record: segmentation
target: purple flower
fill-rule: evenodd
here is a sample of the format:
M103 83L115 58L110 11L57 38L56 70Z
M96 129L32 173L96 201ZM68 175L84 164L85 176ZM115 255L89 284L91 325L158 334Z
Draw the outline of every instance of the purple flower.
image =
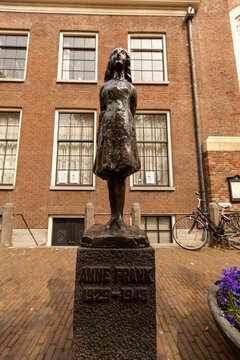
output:
M236 307L240 307L240 300L235 300L234 303Z

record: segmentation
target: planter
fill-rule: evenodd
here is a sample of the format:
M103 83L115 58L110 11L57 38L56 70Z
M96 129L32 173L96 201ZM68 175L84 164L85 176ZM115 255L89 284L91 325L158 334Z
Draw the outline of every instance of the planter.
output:
M219 329L225 341L230 347L236 359L240 360L240 334L224 317L219 315L219 314L221 310L218 305L217 302L216 295L219 288L219 287L215 285L209 290L208 297L208 302L209 308L217 326Z

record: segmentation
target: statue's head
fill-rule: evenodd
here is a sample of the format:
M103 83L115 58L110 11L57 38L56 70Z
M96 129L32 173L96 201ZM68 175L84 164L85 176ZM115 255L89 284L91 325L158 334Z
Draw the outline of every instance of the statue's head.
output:
M109 57L105 73L105 76L104 81L106 82L112 79L114 75L114 66L116 57L120 54L120 53L125 55L124 58L124 65L123 63L124 68L124 72L126 80L132 83L131 71L130 64L130 58L129 54L127 50L123 48L115 48L111 53Z

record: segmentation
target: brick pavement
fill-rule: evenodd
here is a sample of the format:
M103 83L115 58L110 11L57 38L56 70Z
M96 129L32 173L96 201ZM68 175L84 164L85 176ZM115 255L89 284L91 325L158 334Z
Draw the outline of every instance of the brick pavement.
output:
M0 249L0 360L70 360L71 356L74 280L76 253L76 248L36 248L32 249ZM229 349L225 344L210 315L207 304L207 295L209 287L220 277L222 268L226 268L240 264L240 252L236 250L218 249L203 249L197 252L188 252L179 248L162 248L156 250L157 322L157 334L158 360L189 360L203 360L208 359L233 360Z

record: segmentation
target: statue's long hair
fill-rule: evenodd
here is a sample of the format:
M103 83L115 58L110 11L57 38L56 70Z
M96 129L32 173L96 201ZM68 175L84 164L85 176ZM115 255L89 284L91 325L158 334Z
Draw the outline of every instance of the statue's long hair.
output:
M112 79L114 75L113 63L112 59L113 55L113 52L117 50L119 51L123 50L125 52L126 56L126 61L125 65L124 70L125 77L128 82L132 83L131 71L130 64L130 58L129 54L127 50L122 48L115 48L111 53L109 57L105 73L104 82L106 82Z

